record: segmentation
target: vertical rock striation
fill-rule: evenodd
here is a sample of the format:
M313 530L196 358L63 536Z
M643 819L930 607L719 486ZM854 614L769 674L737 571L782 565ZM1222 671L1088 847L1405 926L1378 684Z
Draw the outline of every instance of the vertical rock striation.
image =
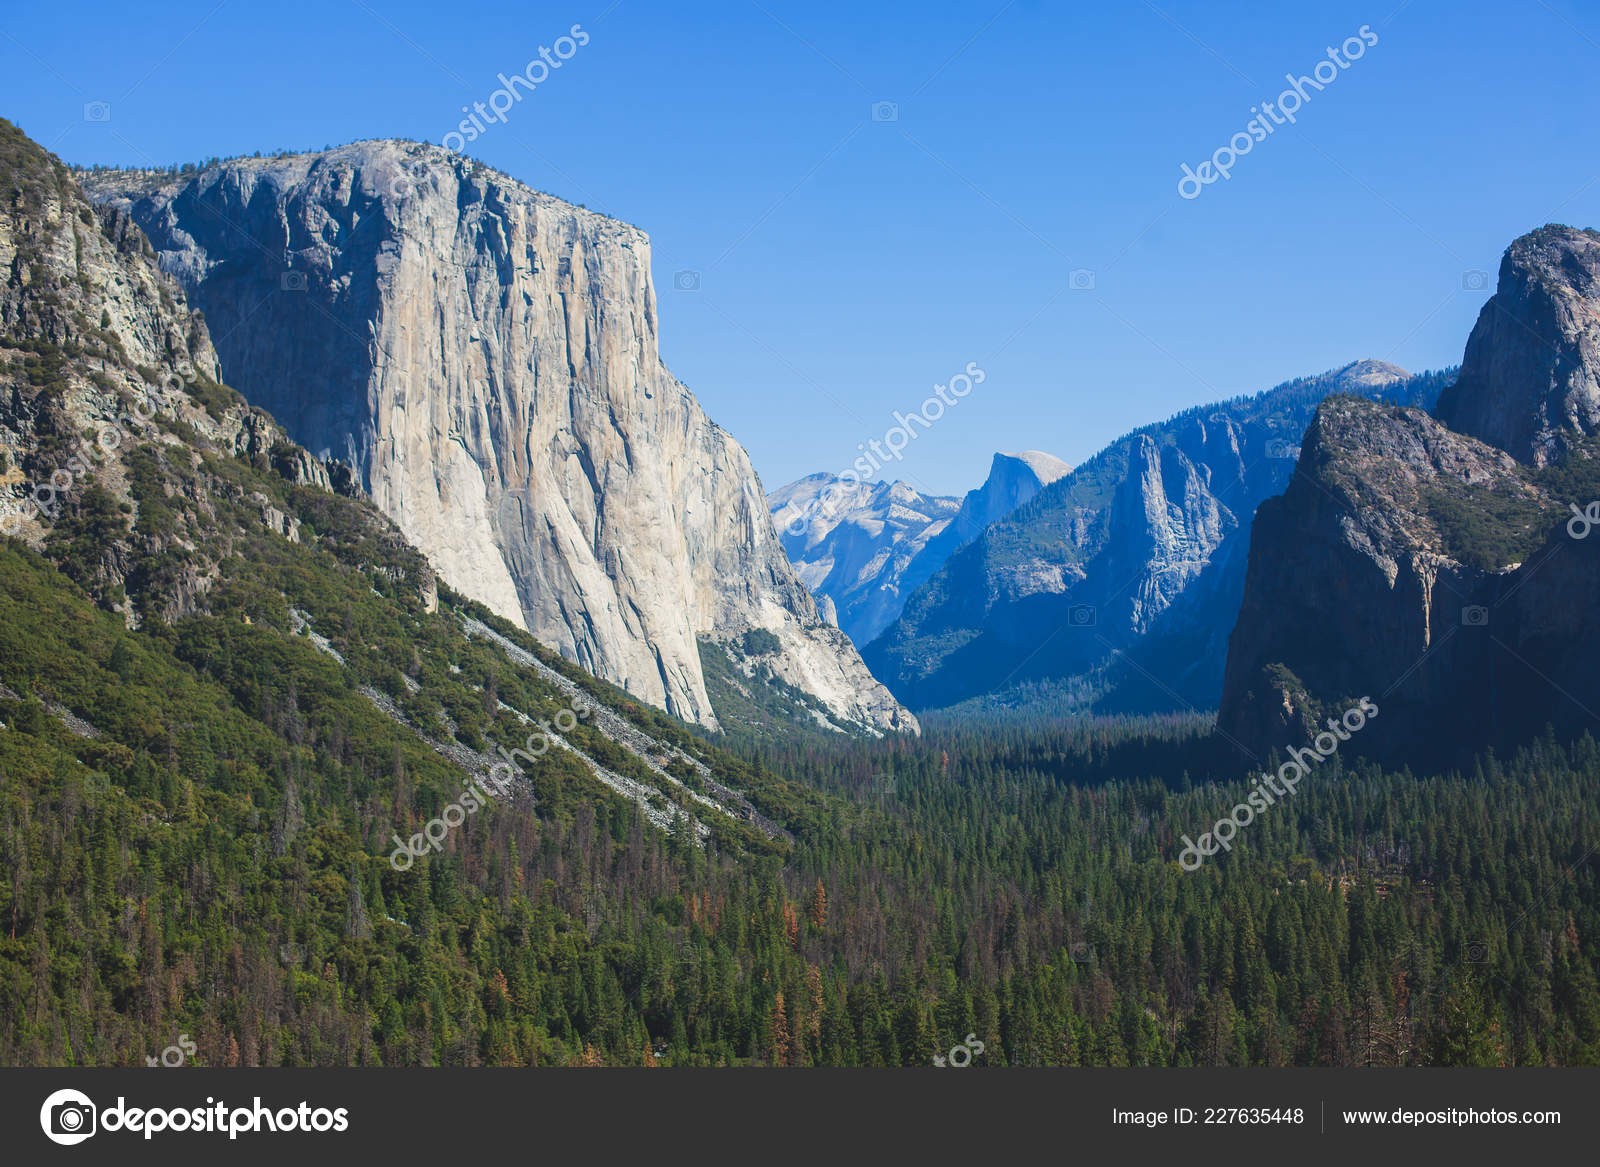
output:
M1170 711L1214 707L1221 685L1227 638L1242 592L1249 522L1259 502L1283 489L1293 470L1298 440L1319 401L1331 393L1358 393L1403 400L1430 393L1437 377L1414 377L1383 361L1361 361L1249 397L1197 408L1121 437L1088 461L1059 477L952 555L905 604L900 620L863 653L899 697L917 708L943 706L985 696L1050 692L1072 706L1111 712Z
M915 721L873 680L845 635L825 622L781 550L749 458L660 362L648 238L636 228L560 201L434 146L374 140L315 154L229 161L186 175L114 171L88 178L98 198L131 214L208 319L225 376L313 452L347 461L362 485L454 587L522 625L594 673L687 720L717 726L701 667L699 637L727 642L760 627L780 637L773 673L824 703L838 720L872 731L915 729Z

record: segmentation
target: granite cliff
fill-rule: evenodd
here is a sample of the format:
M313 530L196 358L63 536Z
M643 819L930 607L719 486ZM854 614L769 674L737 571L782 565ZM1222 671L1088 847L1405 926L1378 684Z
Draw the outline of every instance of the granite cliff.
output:
M596 675L686 720L718 725L702 666L703 642L730 645L752 630L770 630L780 641L766 674L808 698L830 724L874 732L915 729L915 722L870 675L846 636L826 622L783 554L747 455L660 362L648 237L629 225L560 201L437 146L372 140L320 153L228 161L191 172L104 172L83 176L99 201L144 228L160 260L209 319L222 374L312 452L349 464L358 483L456 589L516 623Z
M1495 293L1483 308L1468 341L1457 382L1441 395L1435 415L1449 428L1478 438L1531 465L1543 466L1557 459L1577 441L1600 430L1600 295L1600 235L1552 225L1519 238L1505 251Z

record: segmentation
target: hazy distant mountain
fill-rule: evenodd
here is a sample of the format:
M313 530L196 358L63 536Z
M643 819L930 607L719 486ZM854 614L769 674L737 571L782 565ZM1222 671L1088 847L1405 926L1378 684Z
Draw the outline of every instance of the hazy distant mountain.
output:
M850 482L819 472L771 492L767 498L780 539L799 577L817 595L820 606L833 612L839 627L859 645L871 640L897 617L903 602L899 578L930 540L947 528L961 506L955 498L925 495L903 482Z
M1070 473L1070 465L1052 455L1038 451L1023 451L1019 453L995 453L988 476L983 485L967 493L955 518L941 531L930 539L914 561L907 566L900 579L901 610L912 595L947 562L952 554L975 539L989 526L1029 501L1045 487Z
M1019 453L995 453L987 480L981 487L968 492L956 517L946 530L961 543L969 542L991 524L1033 498L1039 490L1069 473L1072 466L1053 455L1036 450L1026 450Z
M858 645L868 643L898 618L906 598L941 566L951 553L1071 469L1067 464L1045 452L996 453L986 482L960 499L923 494L904 483L851 483L827 473L812 474L767 495L785 549L800 576L815 593L824 612L835 610L839 625Z
M959 549L907 602L899 621L863 651L868 663L901 699L914 707L936 707L1043 682L1076 694L1087 708L1139 711L1216 707L1228 642L1242 591L1249 521L1260 501L1282 491L1292 473L1297 444L1318 402L1331 393L1354 393L1407 404L1431 405L1448 374L1411 375L1384 361L1362 361L1258 394L1190 410L1122 437Z

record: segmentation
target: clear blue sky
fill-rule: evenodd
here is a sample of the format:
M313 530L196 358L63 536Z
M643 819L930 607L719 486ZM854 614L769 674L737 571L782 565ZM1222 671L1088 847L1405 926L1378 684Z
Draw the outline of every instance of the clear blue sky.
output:
M392 135L438 140L477 102L578 23L590 40L467 151L539 188L639 224L652 235L666 361L750 451L768 489L812 470L837 470L951 374L975 360L989 375L888 473L949 494L978 483L994 449L1042 448L1077 463L1120 432L1191 405L1372 355L1417 369L1455 363L1486 291L1463 288L1463 270L1493 270L1511 238L1545 221L1600 224L1599 92L1586 82L1600 56L1600 10L1573 0L1381 0L1296 4L1160 0L1077 5L1036 0L859 4L823 0L648 4L640 0L445 4L339 0L161 4L13 2L0 33L5 114L71 163L162 163ZM1192 202L1177 195L1180 162L1198 166L1285 87L1285 72L1306 73L1365 23L1380 40ZM110 121L85 121L84 104L109 102ZM898 121L872 121L877 101L897 103ZM700 272L698 290L674 289L678 270ZM1094 288L1072 288L1073 269L1093 271Z

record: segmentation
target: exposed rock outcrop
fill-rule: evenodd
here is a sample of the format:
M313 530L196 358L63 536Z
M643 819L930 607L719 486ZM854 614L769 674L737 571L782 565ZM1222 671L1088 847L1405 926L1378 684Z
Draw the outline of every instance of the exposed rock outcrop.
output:
M1441 395L1436 416L1451 429L1477 437L1527 463L1541 466L1559 458L1573 441L1600 430L1600 258L1600 233L1549 225L1516 240L1503 256L1496 293L1485 305L1467 343L1457 383Z
M159 269L149 243L123 209L93 205L68 169L4 120L0 120L0 166L9 191L0 211L0 438L0 530L42 549L48 538L95 561L74 563L77 582L134 626L152 614L171 621L193 613L211 586L239 531L216 517L224 502L241 503L259 529L298 543L300 522L258 492L246 494L224 475L211 477L206 493L169 499L168 521L135 530L145 508L136 489L138 462L153 449L201 466L203 455L237 455L294 483L328 484L329 468L292 443L270 417L219 383L218 360L203 319L190 313L181 287ZM139 558L164 558L161 571L138 570ZM197 517L194 526L177 519L179 512Z
M982 486L967 493L949 529L949 536L957 541L956 546L969 542L994 522L1008 515L1037 495L1040 490L1070 473L1072 466L1053 455L1039 451L1028 450L1017 453L997 452L993 458L989 474Z
M1247 398L1199 408L1127 435L1052 484L958 552L908 601L900 621L864 651L875 670L912 707L941 706L1026 685L1051 685L1080 705L1113 712L1213 708L1221 686L1227 639L1242 591L1248 522L1260 501L1283 489L1292 471L1298 440L1318 401L1331 392L1358 392L1400 401L1431 400L1443 378L1429 374L1416 378L1385 362L1365 361Z
M715 727L696 637L724 641L761 627L780 637L773 674L820 700L839 720L873 731L916 728L914 720L873 680L846 637L826 623L782 552L745 450L713 422L660 361L648 238L637 228L565 203L434 146L375 140L316 154L229 161L190 175L110 173L91 178L98 196L137 221L211 323L225 376L315 453L338 458L454 587L520 624L592 672L681 717Z
M1286 493L1261 505L1251 536L1248 576L1229 650L1218 726L1251 750L1304 743L1317 724L1363 694L1378 702L1382 716L1359 734L1352 749L1415 765L1459 764L1484 747L1523 744L1549 724L1562 733L1600 730L1600 687L1593 666L1600 635L1592 604L1600 591L1600 541L1587 537L1600 487L1596 438L1597 331L1589 325L1600 290L1600 238L1588 233L1548 227L1514 242L1501 265L1501 284L1472 333L1459 381L1439 398L1436 415L1346 398L1325 401L1308 433L1298 470Z

